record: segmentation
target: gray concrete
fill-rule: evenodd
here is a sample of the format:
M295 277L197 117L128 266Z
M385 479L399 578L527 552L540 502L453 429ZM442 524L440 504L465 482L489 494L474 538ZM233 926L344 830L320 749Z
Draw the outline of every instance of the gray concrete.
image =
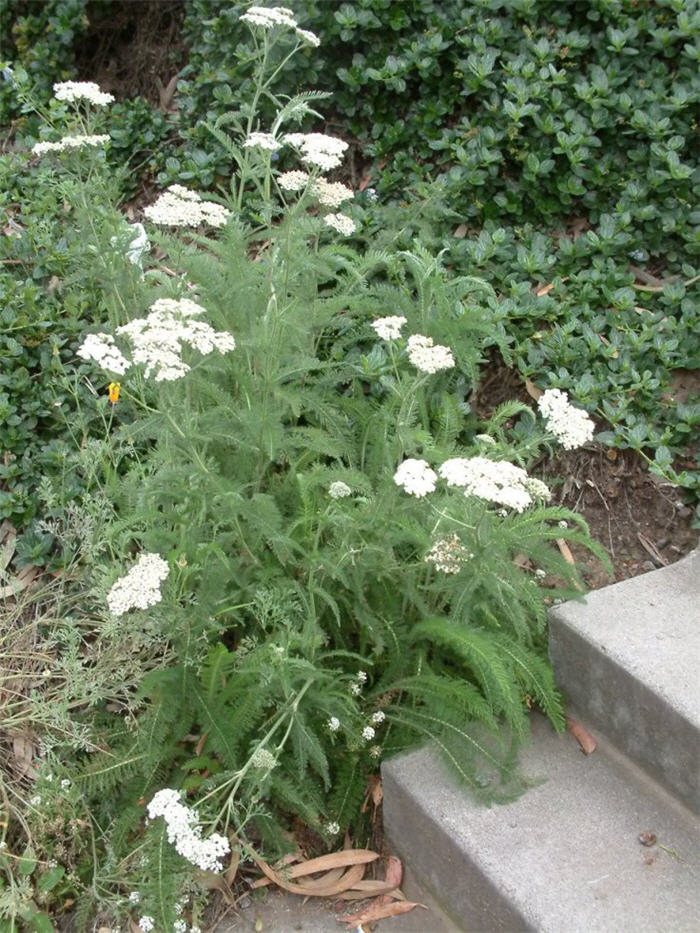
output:
M357 912L364 902L345 903L341 901L316 898L307 898L275 890L268 889L255 892L248 905L237 914L225 917L208 933L298 933L341 933L349 927L338 922L337 916ZM416 907L413 911L398 917L384 919L378 922L378 929L383 933L459 933L464 928L453 923L443 912L427 891L408 872L401 887L408 900L426 905L427 911ZM357 926L348 928L353 933Z
M398 853L469 933L534 930L544 933L698 933L700 912L700 825L686 808L602 741L596 752L586 758L571 735L556 736L547 722L537 715L533 724L533 742L522 760L526 774L547 779L513 803L488 809L472 801L452 780L431 751L423 750L393 759L383 765L385 828ZM643 848L637 836L646 830L654 833L663 847Z
M585 603L571 602L553 608L550 613L550 653L558 682L567 699L617 746L694 810L700 813L700 549L668 567L609 586L588 595Z

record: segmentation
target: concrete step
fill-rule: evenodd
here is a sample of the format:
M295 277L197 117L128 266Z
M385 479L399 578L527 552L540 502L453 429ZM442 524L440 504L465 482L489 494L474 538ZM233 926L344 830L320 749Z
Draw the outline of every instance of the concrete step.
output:
M557 736L543 717L534 716L532 744L521 759L527 775L546 779L513 803L486 808L475 802L454 782L430 748L396 757L383 765L385 831L392 847L458 924L469 933L533 930L552 933L697 933L700 913L700 824L684 806L597 735L599 747L591 756L583 756L571 735ZM658 843L645 848L637 838L646 831L655 834Z
M594 728L604 731L613 743L696 812L700 810L700 549L678 562L665 568L609 586L589 594L584 602L568 602L550 610L550 653L558 684L571 704L582 713Z

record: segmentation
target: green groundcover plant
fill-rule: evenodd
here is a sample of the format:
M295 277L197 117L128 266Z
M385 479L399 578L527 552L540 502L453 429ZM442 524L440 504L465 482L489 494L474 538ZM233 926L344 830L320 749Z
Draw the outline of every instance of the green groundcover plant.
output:
M325 848L339 844L348 828L361 837L365 782L384 757L429 737L465 786L486 800L508 799L523 788L514 762L533 704L563 729L561 704L546 657L546 609L549 601L578 594L581 579L555 542L569 541L599 552L580 516L549 504L550 488L526 468L540 452L559 444L572 448L592 439L593 422L557 389L544 393L536 409L513 401L479 424L467 405L486 348L505 345L503 324L486 281L447 274L440 259L415 242L406 250L362 249L363 210L351 189L326 177L341 165L348 143L327 134L298 131L302 121L315 118L319 93L285 97L271 90L278 64L320 41L282 8L247 12L251 95L207 128L229 155L231 171L227 190L209 197L173 184L145 209L144 227L113 233L125 222L105 203L103 227L93 226L97 200L106 197L105 141L88 121L110 102L95 84L63 82L53 90L69 106L66 119L86 121L83 133L41 140L33 150L84 206L85 239L98 238L90 275L103 286L75 356L101 391L102 430L95 429L94 408L76 404L72 427L79 442L41 491L47 508L71 481L85 489L79 502L42 526L64 543L66 571L31 630L32 652L17 635L12 657L49 665L22 675L30 685L44 677L64 703L44 716L40 688L14 692L12 729L33 728L42 741L31 788L2 774L5 819L0 828L0 916L11 928L50 929L49 913L69 904L75 929L87 928L94 919L132 920L142 931L194 931L201 926L205 889L219 885L230 859L273 858L294 846L290 831L301 825ZM64 363L67 386L87 378Z

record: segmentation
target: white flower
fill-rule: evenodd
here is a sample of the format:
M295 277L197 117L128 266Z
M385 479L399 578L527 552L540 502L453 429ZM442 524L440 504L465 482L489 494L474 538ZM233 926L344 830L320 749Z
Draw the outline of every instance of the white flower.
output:
M205 312L204 308L192 300L184 299L159 299L153 303L146 318L135 319L117 329L117 334L125 336L133 346L133 363L144 363L146 378L153 373L155 381L171 381L182 377L191 367L182 360L183 344L187 344L203 355L211 353L214 349L223 354L235 349L235 341L232 335L226 332L217 332L207 323L193 319Z
M168 563L157 554L144 552L139 557L137 562L125 576L116 581L107 595L107 602L110 612L115 616L121 616L132 608L146 609L160 602L162 597L160 590L160 584L167 578L169 571Z
M451 349L447 346L433 345L433 339L423 335L418 334L408 337L407 350L409 359L417 368L423 372L432 374L445 369L453 368L455 364Z
M132 891L129 895L128 899L130 903L136 905L140 903L141 899L140 893L137 891Z
M38 806L40 805L42 801L42 797L39 795L35 795L29 799L29 804L32 806Z
M68 779L63 779L60 781L60 785L61 789L68 789L71 785L71 781Z
M352 190L341 183L332 183L323 178L318 178L312 183L311 191L321 205L333 208L338 207L346 201L353 198L354 194Z
M306 162L327 171L336 168L341 164L343 155L348 147L348 143L336 137L323 134L313 133L307 134L295 133L285 135L285 142L299 149L302 161Z
M592 439L594 430L594 424L587 413L583 410L570 405L567 393L557 389L548 389L539 398L537 404L540 411L546 421L548 429L556 436L565 449L573 449L581 446Z
M521 512L533 503L533 496L542 498L545 490L549 494L547 487L527 475L526 471L507 461L493 461L483 457L447 459L439 468L440 476L446 480L448 485L462 487L466 496L474 496ZM533 490L533 483L537 483L536 492Z
M395 483L400 486L408 493L420 498L435 490L437 478L437 474L431 469L425 460L409 458L403 461L396 471L393 478Z
M108 135L76 135L64 137L58 141L54 142L41 141L36 143L31 150L35 155L41 155L50 152L60 152L71 149L103 145L111 140Z
M331 717L327 722L328 729L332 732L337 732L340 727L340 720L336 717Z
M340 827L338 823L333 821L327 823L325 828L327 834L333 836L337 835L340 831Z
M308 183L310 177L307 172L299 171L289 171L279 175L277 179L279 185L284 191L296 192L304 189Z
M376 319L371 323L371 327L375 330L379 338L388 341L400 338L403 325L407 322L406 317L399 315L392 315Z
M264 748L257 748L251 758L251 764L256 768L263 770L271 770L277 766L277 760L273 754Z
M375 725L379 725L379 724L383 723L386 718L385 712L381 711L377 711L372 715L371 719L371 723Z
M253 26L260 26L266 29L271 29L277 26L286 26L296 29L297 23L291 10L281 7L267 7L251 6L239 19Z
M282 145L272 134L263 132L253 132L243 141L243 147L246 148L256 147L271 152L277 151Z
M485 434L477 434L474 439L491 446L495 446L496 442L494 438L489 435Z
M551 498L551 492L548 486L543 482L537 478L528 476L524 482L524 486L533 499L548 502Z
M456 574L469 559L473 557L463 545L458 535L455 533L437 538L424 558L425 562L433 563L436 569L447 574Z
M173 929L173 933L187 933L187 924L185 920L181 919L174 920Z
M351 488L345 483L341 481L335 481L330 484L328 491L329 496L334 499L344 498L350 496L352 492Z
M116 346L114 339L111 335L102 333L88 335L76 352L79 357L86 360L93 360L102 368L111 373L124 374L131 364Z
M546 571L540 568L539 568L535 570L535 576L541 579L545 578L546 576Z
M130 236L132 236L126 247L126 254L128 261L135 265L141 265L141 260L143 255L150 251L151 245L144 227L141 223L136 223L129 226ZM111 237L110 243L117 248L126 237L126 232L124 237L120 236ZM131 232L135 232L135 237Z
M161 816L165 819L168 840L181 856L204 871L220 872L223 868L222 858L230 851L230 845L227 839L216 832L206 839L202 838L196 811L191 810L183 803L178 791L166 788L156 793L147 807L148 816L151 820Z
M348 217L340 213L332 213L324 216L324 223L338 232L346 236L350 235L357 229L355 223Z
M564 520L562 520L558 522L558 527L561 529L567 529L568 527L568 523Z
M147 915L144 915L139 919L138 926L140 930L144 931L144 933L149 933L153 930L155 926L153 918Z
M375 745L370 748L369 753L373 759L377 759L381 757L381 746Z
M367 680L367 674L364 670L359 670L356 675L357 682L364 684Z
M359 696L361 692L361 685L358 683L354 683L350 685L350 691L353 696Z
M320 44L320 40L317 35L310 31L296 27L295 31L297 36L301 38L313 46L317 48Z
M85 100L93 104L100 106L113 102L115 100L114 96L106 92L102 92L97 84L93 82L84 82L66 81L53 84L54 97L58 100L72 102L80 100Z
M364 741L370 741L374 738L376 733L374 728L371 726L366 726L362 731L361 735Z
M186 226L197 227L203 224L207 224L214 227L223 227L231 213L226 208L214 202L203 200L199 194L179 185L172 185L163 193L159 197L155 203L144 208L144 214L148 219L157 224L169 226Z

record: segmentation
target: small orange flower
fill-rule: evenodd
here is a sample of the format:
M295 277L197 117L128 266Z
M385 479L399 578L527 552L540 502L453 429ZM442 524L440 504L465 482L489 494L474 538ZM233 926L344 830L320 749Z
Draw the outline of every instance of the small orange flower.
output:
M109 395L109 402L113 404L117 403L119 399L120 389L120 383L116 382L111 382L108 387Z

